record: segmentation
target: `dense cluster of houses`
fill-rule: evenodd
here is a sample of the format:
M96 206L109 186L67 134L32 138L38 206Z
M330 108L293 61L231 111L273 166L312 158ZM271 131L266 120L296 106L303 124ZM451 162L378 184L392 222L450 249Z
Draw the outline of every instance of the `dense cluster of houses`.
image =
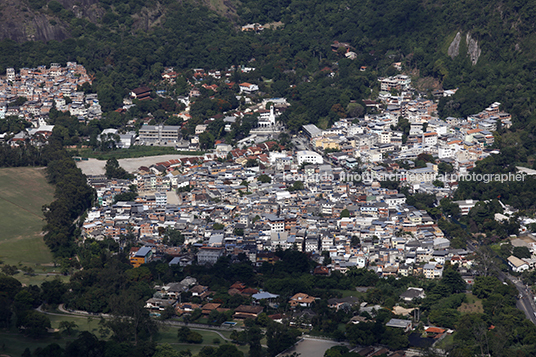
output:
M222 162L205 157L185 158L156 164L149 168L141 167L134 180L108 180L103 177L89 177L90 184L96 188L99 206L90 211L83 226L83 234L88 238L101 239L109 237L120 241L122 235L131 232L149 248L132 253L141 259L138 264L169 254L178 258L175 263L183 265L191 264L195 260L200 264L213 264L223 255L246 254L254 264L277 261L273 253L277 248L301 250L322 261L321 252L327 252L332 262L327 268L318 270L317 274L328 275L335 270L345 272L351 267L370 267L383 276L421 274L428 278L441 278L444 263L450 260L469 268L472 261L467 251L449 249L450 243L427 213L406 205L404 196L396 190L381 188L378 180L367 183L340 180L346 171L342 168L324 164L305 164L301 170L295 157L301 152L269 151L270 143L265 144L248 148L249 154L265 155L262 166L247 168L232 159ZM167 227L179 230L185 237L184 247L165 246L162 242L162 233ZM132 202L114 202L115 195L128 191L133 184L138 187L138 197ZM301 176L331 177L323 181L304 180L304 189L288 190L296 181L288 177ZM234 156L237 148L229 152ZM191 246L197 247L195 255Z
M69 111L71 115L75 116L82 120L100 119L102 111L96 94L87 94L77 89L85 83L91 84L92 80L83 66L74 62L68 62L65 67L53 62L48 68L44 65L34 68L23 68L17 73L14 68L7 68L5 76L0 77L0 119L10 116L17 116L33 122L40 117L46 117L54 104L59 111ZM23 97L28 100L19 106L14 104L18 97Z
M497 125L510 126L510 115L499 110L499 103L494 103L482 112L464 119L451 117L441 120L434 115L438 105L430 100L407 100L401 95L397 100L397 105L389 104L383 113L367 115L356 123L354 119L341 119L331 129L321 130L312 124L304 126L305 133L310 140L310 147L317 157L325 152L329 162L347 169L352 169L357 166L365 170L364 177L371 179L375 177L392 180L406 181L413 189L446 196L455 191L459 176L468 174L478 161L496 152L491 147L494 142L493 132L497 130ZM425 167L416 167L416 161L421 154L427 154L434 158L434 162L428 162ZM396 127L401 116L409 121L409 132L405 133ZM440 163L448 164L451 168L447 175L437 168ZM443 184L432 184L439 179ZM374 101L371 105L379 104Z

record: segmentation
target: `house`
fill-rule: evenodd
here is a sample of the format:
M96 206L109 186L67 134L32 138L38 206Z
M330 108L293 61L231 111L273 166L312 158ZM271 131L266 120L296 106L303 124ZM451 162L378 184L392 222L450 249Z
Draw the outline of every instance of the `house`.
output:
M277 303L276 305L275 300L280 296L276 294L272 294L268 292L260 292L252 295L253 301L256 304L260 304L261 301L267 301L269 306L273 308L277 308Z
M329 267L323 266L318 266L314 268L313 275L322 276L330 276L331 274L331 270Z
M168 306L173 306L173 305L176 301L177 300L169 299L151 298L146 301L146 303L145 308L153 310L157 310L162 311Z
M203 315L207 315L211 312L218 309L221 305L222 304L216 303L208 303L202 306L202 313Z
M240 92L242 93L251 94L259 90L259 88L257 85L245 82L240 84L239 83Z
M428 263L424 265L423 269L423 273L426 278L431 279L437 278L441 278L443 270L442 266L438 264L434 264Z
M176 305L175 310L175 311L178 316L180 316L185 313L190 313L194 311L196 309L198 309L202 306L198 304L188 303L190 302L186 303L180 303Z
M291 298L289 302L291 306L291 307L295 308L297 306L306 307L310 307L311 305L315 300L315 298L303 293L298 293L291 297Z
M354 306L358 306L360 303L359 299L355 297L349 296L350 297L342 298L332 298L328 300L328 307L333 308L337 310L342 309L347 311L349 310Z
M507 258L508 264L513 271L516 272L522 272L529 269L529 264L519 258L516 257L512 255L513 256L511 256Z
M399 295L399 296L402 300L406 302L410 302L417 298L422 299L426 298L424 291L424 289L420 288L413 287L409 287L406 291Z
M241 319L254 318L258 317L259 314L263 312L264 309L265 308L259 305L253 306L245 305L241 305L235 309L235 312L233 316L234 319Z
M204 294L204 293L208 291L208 287L207 286L197 285L188 290L192 293L192 296L200 296Z
M197 256L198 263L202 265L205 264L215 264L220 257L224 255L224 248L212 247L200 247Z
M151 93L151 89L147 87L140 87L135 89L130 93L131 97L135 98L139 100L144 100L151 99L150 95Z
M142 247L136 252L131 256L130 261L131 265L135 268L136 268L151 261L153 253L151 248L149 247Z
M399 328L403 329L405 331L403 332L408 332L412 330L412 322L409 320L405 320L393 318L386 324L386 327Z

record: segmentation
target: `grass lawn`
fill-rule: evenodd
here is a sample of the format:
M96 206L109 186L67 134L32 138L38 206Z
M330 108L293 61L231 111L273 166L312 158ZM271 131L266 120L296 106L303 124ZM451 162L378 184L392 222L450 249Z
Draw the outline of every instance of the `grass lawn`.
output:
M462 304L457 310L463 314L472 313L482 313L484 312L482 304L482 301L472 294L468 293L470 294L466 294L467 298L467 303L462 303Z
M337 292L342 293L342 297L344 298L352 296L352 297L363 298L365 294L357 291L355 290L333 290Z
M0 226L2 230L0 237L0 258L4 263L17 265L21 263L32 267L37 270L36 265L52 263L52 255L44 243L41 233L42 228L44 224L42 210L42 206L53 201L54 187L47 183L44 168L1 168L0 173Z
M23 284L27 286L32 285L36 285L40 286L44 281L50 281L59 278L63 282L68 282L71 276L67 276L60 274L52 273L47 273L52 271L55 268L56 272L60 269L58 268L39 266L35 266L37 267L33 267L37 275L27 275L21 272L20 272L13 276L15 278Z
M445 336L441 341L434 346L436 348L440 349L444 349L453 343L453 334L448 334L450 335Z
M94 334L99 338L102 338L98 332L100 318L70 315L47 315L51 322L51 327L57 329L61 321L66 321L75 322L77 325L76 331L70 336L63 333L52 335L43 339L35 340L25 337L18 333L16 329L6 330L0 330L0 357L3 353L12 356L20 356L27 346L33 351L37 347L44 347L52 343L56 343L65 349L66 344L74 340L79 332L88 331ZM221 345L230 342L223 339L217 332L213 331L197 330L193 327L192 330L201 334L203 338L203 343L199 344L180 343L177 337L178 327L175 326L163 325L156 337L156 343L161 344L165 343L169 344L178 351L190 350L195 356L205 346L212 346L216 348ZM236 347L246 355L249 349L249 346L238 346ZM230 339L231 331L219 331L225 338ZM214 343L214 339L218 339L219 343ZM267 343L263 338L262 344ZM2 345L6 347L2 351Z
M62 337L59 340L51 336L49 337L36 340L24 337L24 336L15 332L9 332L9 333L2 331L0 334L0 355L14 356L21 356L25 349L28 348L33 352L38 347L43 348L52 343L57 343L60 347L65 348L67 343L75 339L75 337L66 338Z
M220 345L231 342L224 340L216 331L198 330L195 328L190 328L194 331L200 334L203 338L203 342L200 344L195 344L183 343L178 341L177 334L179 327L171 326L162 326L155 340L159 344L167 343L174 347L178 351L184 351L189 349L193 355L198 354L201 349L205 346L212 346L216 348ZM222 331L218 330L218 332L226 338L230 340L231 331ZM246 354L249 349L249 346L237 346L238 349ZM219 343L214 343L215 338L219 340Z

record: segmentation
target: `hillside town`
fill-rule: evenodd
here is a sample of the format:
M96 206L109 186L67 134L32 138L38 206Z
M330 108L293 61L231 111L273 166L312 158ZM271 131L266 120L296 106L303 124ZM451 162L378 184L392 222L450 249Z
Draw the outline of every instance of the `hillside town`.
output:
M139 128L105 128L96 139L101 143L113 141L113 149L128 149L136 145L172 147L184 155L136 168L129 179L119 179L93 174L87 175L88 184L96 191L95 206L85 215L81 230L82 240L99 241L113 239L121 249L127 246L130 265L137 268L156 262L165 262L169 269L182 269L192 266L213 266L223 258L238 263L246 259L257 269L280 262L280 251L302 252L316 264L309 274L316 277L351 274L359 268L381 279L415 277L427 281L440 280L453 265L466 287L472 286L479 273L474 249L451 239L428 211L407 202L412 195L423 194L434 198L432 205L453 197L461 180L520 181L535 173L528 169L513 175L479 178L470 174L477 162L500 152L493 147L497 131L512 126L510 114L501 110L498 101L466 118L447 117L443 121L437 114L438 98L452 96L456 91L434 91L431 97L425 97L412 88L410 77L402 74L379 79L381 89L377 98L363 101L366 110L363 116L337 120L329 130L314 124L304 124L298 132L288 133L279 119L290 106L286 98L275 98L259 95L259 85L246 82L238 83L240 108L207 119L196 126L193 135L185 136L183 130L192 118L189 112L199 93L199 87L216 92L222 86L235 86L230 80L233 71L255 71L247 66L228 71L194 69L192 78L188 81L189 95L178 99L186 108L176 115L182 119L182 125L167 125L145 118ZM10 138L11 146L36 134L51 136L54 126L48 124L48 113L52 107L75 116L82 122L100 118L100 107L96 96L78 91L83 83L92 83L83 66L69 62L65 68L52 64L50 68L24 69L18 75L10 68L0 90L4 99L3 116L19 116L34 125ZM228 296L237 296L241 304L231 309L214 300L212 288L189 276L180 281L155 286L154 296L145 301L145 307L156 318L171 308L175 316L205 318L222 314L228 326L247 319L256 319L284 303L291 308L287 313L268 315L269 319L307 330L312 328L310 321L316 314L309 309L321 298L299 292L282 301L281 296L237 281L227 291ZM393 318L386 321L386 327L409 333L416 328L415 307L426 295L421 287L409 287L397 298L403 303L392 307ZM202 137L213 121L221 121L225 133L237 127L247 114L256 117L255 125L246 136L234 142L215 140L213 150L201 147ZM371 323L382 306L366 299L349 296L328 299L328 308L361 311L349 323ZM511 237L511 246L529 250L529 257L509 256L506 261L514 273L534 269L536 238L529 234L521 238ZM118 114L155 97L153 90L147 87L132 89ZM439 340L454 332L448 328L424 325L425 335ZM463 217L478 204L477 200L452 201ZM494 214L497 222L507 221L517 211L499 201L505 214ZM162 81L172 83L178 74L168 67L162 74ZM366 347L361 355L375 355L389 352L379 347ZM14 108L13 101L24 95L29 100ZM157 96L166 97L166 91L157 91Z
M273 252L279 249L296 249L311 255L320 265L325 258L331 261L325 274L335 271L345 272L350 267L369 268L381 275L419 275L429 278L440 278L446 262L457 262L464 270L467 282L471 281L472 254L464 249L455 249L435 222L425 211L406 204L406 197L400 190L383 187L382 181L401 181L408 192L434 194L438 200L452 195L460 179L467 175L476 162L497 152L491 148L497 126L510 127L510 115L500 111L500 103L493 103L481 112L466 118L448 118L442 121L436 116L437 102L431 99L415 99L407 75L381 79L382 88L392 92L381 92L379 101L366 101L366 105L377 109L377 114L368 114L361 118L340 119L331 129L323 130L313 124L305 125L301 133L285 145L269 139L273 133L257 132L234 146L223 142L216 142L214 150L204 155L171 160L138 169L133 180L109 180L102 176L90 177L89 182L97 191L99 205L88 216L83 227L84 237L99 239L111 237L117 240L128 232L150 249L132 251L133 261L143 253L146 260L158 259L166 254L177 257L178 264L212 264L222 255L236 256L244 252L255 265L274 258ZM175 247L162 244L162 232L168 228L180 231L184 237L183 245ZM143 141L150 140L152 130L163 138L167 128L144 126L139 133ZM115 196L129 191L133 184L137 187L137 199L128 202L116 201ZM477 201L459 201L461 212L466 215ZM275 125L273 108L267 115L268 128ZM206 130L206 124L196 127L197 136ZM180 136L178 127L173 129L173 139ZM399 126L404 119L408 123L405 130ZM438 96L453 94L437 92Z
M96 94L86 94L79 88L86 83L91 84L92 80L83 66L75 62L68 62L64 68L59 63L53 63L48 67L44 65L34 68L23 68L17 73L14 68L7 68L5 77L0 78L0 120L8 116L18 116L38 126L37 119L42 116L47 116L54 104L59 111L68 111L72 115L77 117L82 121L100 119L102 114L98 99ZM24 104L14 105L17 98L25 98Z

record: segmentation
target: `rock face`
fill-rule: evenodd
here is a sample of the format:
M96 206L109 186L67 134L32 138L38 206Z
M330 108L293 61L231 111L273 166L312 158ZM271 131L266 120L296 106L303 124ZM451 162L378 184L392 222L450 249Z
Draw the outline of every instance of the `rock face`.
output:
M36 10L30 7L23 0L1 0L0 21L0 40L9 39L19 42L32 41L42 41L46 42L52 40L60 41L70 37L68 29L68 25L45 9ZM77 18L84 17L91 21L95 21L101 16L104 11L96 6L99 0L58 0L65 9L73 12Z
M5 8L2 12L2 16L0 19L0 39L10 39L19 42L40 40L38 41L62 40L68 37L68 33L62 24L56 21L49 19L46 15L33 13L29 11L22 14L14 14L10 15Z
M481 54L481 49L479 48L477 40L471 38L470 33L467 33L465 39L467 47L467 53L473 65L476 65ZM453 40L449 46L447 53L453 59L459 55L459 50L462 37L460 32L458 32Z
M459 49L461 38L461 34L462 33L458 32L455 37L453 41L451 43L448 49L448 55L452 58L454 58L459 55Z
M477 65L476 64L481 54L481 50L478 45L478 43L476 40L472 39L469 33L467 33L466 38L467 48L468 48L467 52L473 65Z

